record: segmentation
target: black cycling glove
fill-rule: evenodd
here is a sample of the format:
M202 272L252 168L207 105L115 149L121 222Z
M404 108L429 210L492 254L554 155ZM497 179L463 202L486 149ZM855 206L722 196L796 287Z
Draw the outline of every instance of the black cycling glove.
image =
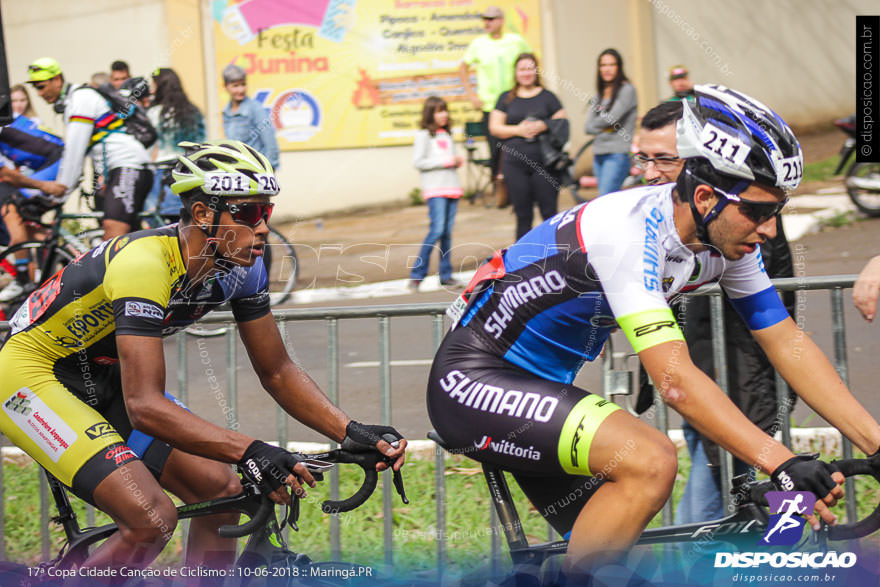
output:
M255 482L267 493L277 490L284 485L284 481L289 475L294 474L294 466L305 458L300 455L293 453L279 447L273 446L259 440L254 440L248 447L238 464L242 473Z
M812 454L798 455L786 461L776 468L771 475L771 479L776 486L784 491L812 491L819 501L826 496L838 485L830 475L837 470L832 464L818 460L818 453Z
M372 425L362 424L352 420L347 424L346 431L346 435L341 445L342 449L350 451L355 451L376 450L376 444L380 439L393 444L404 437L392 427L383 425Z

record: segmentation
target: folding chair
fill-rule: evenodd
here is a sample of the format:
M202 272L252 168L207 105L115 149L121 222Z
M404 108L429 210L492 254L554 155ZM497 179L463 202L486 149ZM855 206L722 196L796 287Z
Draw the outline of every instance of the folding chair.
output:
M490 207L494 205L494 186L491 174L491 162L488 143L482 122L466 122L464 130L465 134L465 149L467 153L467 163L464 190L466 196L470 195L472 205L480 200L485 207Z

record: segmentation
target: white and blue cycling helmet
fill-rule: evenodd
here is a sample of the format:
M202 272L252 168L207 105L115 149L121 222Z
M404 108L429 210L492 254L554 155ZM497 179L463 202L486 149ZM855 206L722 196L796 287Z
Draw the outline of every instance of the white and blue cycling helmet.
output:
M752 183L789 192L797 187L803 174L803 157L801 148L791 129L779 115L760 102L744 94L719 85L696 85L695 90L695 103L683 101L683 112L676 129L678 156L686 160L678 181L678 190L683 199L689 202L697 224L699 239L708 244L706 225L718 215L726 204L740 199L739 195ZM699 183L709 185L720 195L718 204L704 216L700 216L693 202L693 193Z

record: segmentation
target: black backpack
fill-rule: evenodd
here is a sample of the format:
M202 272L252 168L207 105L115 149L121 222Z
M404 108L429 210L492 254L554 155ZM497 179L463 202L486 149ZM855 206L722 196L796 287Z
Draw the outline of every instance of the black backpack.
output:
M95 89L107 102L112 114L117 118L122 120L125 131L133 136L147 148L151 147L156 141L158 137L158 133L150 121L143 107L138 104L137 100L144 96L149 96L149 86L142 77L128 79L117 89L109 83L103 84Z

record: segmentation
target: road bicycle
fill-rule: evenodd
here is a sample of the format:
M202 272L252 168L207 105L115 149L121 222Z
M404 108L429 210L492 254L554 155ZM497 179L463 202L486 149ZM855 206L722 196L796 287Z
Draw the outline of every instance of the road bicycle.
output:
M27 211L21 210L23 218L40 229L42 238L19 243L0 250L0 287L4 287L16 277L15 264L25 262L28 266L28 279L20 294L0 305L0 319L9 319L24 301L40 284L63 268L79 256L89 251L95 244L99 243L103 233L97 228L82 230L71 230L66 226L71 220L78 224L85 220L98 220L100 216L92 212L68 214L61 211L61 205L41 196L35 196L38 212L34 215L29 215ZM44 222L41 217L47 212L55 214L50 221Z
M218 570L197 568L132 570L100 569L89 571L81 568L91 549L117 531L115 524L81 528L64 486L53 476L44 470L58 514L51 521L63 527L66 541L55 558L32 567L14 563L0 563L0 585L44 585L87 576L92 572L123 579L127 576L142 578L158 577L173 580L175 584L189 584L200 577L210 577L229 587L241 585L300 585L302 580L315 586L352 584L352 579L373 579L373 568L355 563L339 561L315 562L303 553L297 553L289 549L282 530L287 525L296 530L300 507L299 499L292 495L292 501L280 521L276 514L276 506L246 474L241 477L242 491L237 495L177 507L179 520L233 511L247 515L250 519L241 525L221 526L219 532L221 536L229 538L249 537L232 568ZM324 513L334 515L354 510L367 501L376 488L378 477L375 464L388 460L375 450L363 452L336 449L314 454L305 454L305 464L317 481L321 481L324 473L336 464L356 464L363 469L364 479L360 488L347 499L322 501L321 508ZM393 471L393 484L403 503L408 504L401 471Z
M646 529L633 546L681 544L690 545L695 553L706 551L709 556L702 559L690 569L691 576L708 575L713 571L714 555L712 547L722 543L746 550L758 550L758 541L766 532L770 518L766 493L779 490L770 481L752 482L747 474L732 479L735 510L729 515L717 520L674 526ZM568 540L529 544L502 469L495 465L481 463L484 476L499 523L500 532L504 535L509 551L513 570L508 578L514 585L552 585L558 583L562 556L568 548ZM880 500L876 508L862 520L833 526L822 523L821 529L808 535L799 546L819 550L827 549L828 541L854 540L868 536L880 529ZM832 462L845 477L870 476L880 482L880 468L868 459L847 459ZM437 432L432 430L427 436L445 450L455 453ZM786 551L796 550L796 547L785 547ZM680 575L676 578L683 583L684 577ZM593 486L595 491L601 482Z

